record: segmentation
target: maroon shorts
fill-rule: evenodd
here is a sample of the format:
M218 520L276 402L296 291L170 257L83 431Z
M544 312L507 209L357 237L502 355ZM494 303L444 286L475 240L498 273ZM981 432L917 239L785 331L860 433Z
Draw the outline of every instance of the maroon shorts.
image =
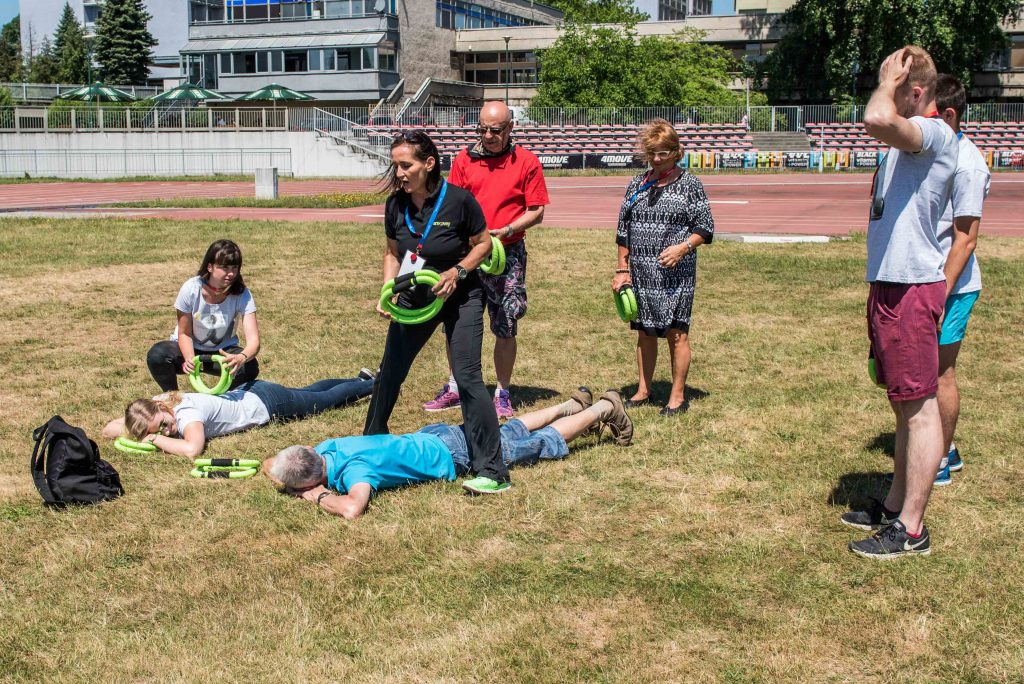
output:
M871 283L867 307L868 333L876 366L878 381L886 385L890 401L909 401L928 397L936 393L938 385L938 327L945 300L945 281L925 284Z

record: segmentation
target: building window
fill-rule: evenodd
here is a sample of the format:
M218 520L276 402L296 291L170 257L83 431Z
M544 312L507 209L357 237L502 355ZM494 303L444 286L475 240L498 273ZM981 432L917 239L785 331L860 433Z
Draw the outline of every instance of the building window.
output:
M383 50L378 50L379 69L385 71L398 72L397 66L396 55L394 51L381 49Z
M300 51L284 51L284 72L304 72L308 71L308 58L307 51L304 50Z
M220 70L222 74L232 74L232 57L230 53L221 53L220 58Z
M240 52L238 53L233 53L233 66L232 73L237 74L251 74L257 72L256 61L256 52Z
M321 51L318 49L308 50L308 71L317 71L321 70Z
M335 70L335 59L336 51L333 49L323 50L323 69L326 70L331 71Z
M361 69L365 70L374 69L376 68L375 59L375 49L371 48L361 48L362 60Z
M282 51L271 51L271 71L276 72L283 72L283 55Z
M337 65L337 70L342 71L348 71L353 69L353 63L358 60L358 56L354 50L348 49L336 49Z
M461 0L436 0L435 25L440 28L451 29L476 28L488 28L506 26L541 25L541 23L532 19L485 7ZM673 0L678 2L683 0Z

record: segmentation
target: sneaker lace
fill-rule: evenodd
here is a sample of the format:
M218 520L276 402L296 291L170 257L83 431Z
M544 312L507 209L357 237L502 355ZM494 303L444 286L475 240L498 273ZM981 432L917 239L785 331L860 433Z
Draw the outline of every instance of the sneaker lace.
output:
M450 393L449 385L445 384L442 388L435 396L434 401L438 401L440 400Z

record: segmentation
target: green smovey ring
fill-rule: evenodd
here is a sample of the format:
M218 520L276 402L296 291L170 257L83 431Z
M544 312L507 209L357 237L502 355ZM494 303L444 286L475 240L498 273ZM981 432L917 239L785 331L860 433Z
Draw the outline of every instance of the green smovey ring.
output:
M506 264L506 256L504 246L498 238L491 236L492 250L490 254L481 264L480 268L487 274L496 276L501 275L505 272Z
M390 301L395 294L419 285L435 286L440 280L439 274L431 270L421 269L398 277L387 282L382 288L380 300L380 308L389 313L394 321L401 324L421 324L435 317L444 305L444 300L439 297L435 298L430 304L418 309L403 309Z
M868 358L868 373L869 377L874 384L881 388L885 388L888 386L884 383L880 383L878 380L877 371L877 361L873 358Z
M114 442L114 448L125 453L140 454L147 454L156 452L158 450L156 446L150 442L138 442L122 437L117 437Z
M212 458L208 459L198 459L194 461L194 468L190 473L191 477L211 479L240 479L250 477L256 474L261 464L260 460L248 459L237 459Z
M215 395L223 394L231 384L232 377L227 366L224 364L225 358L220 355L211 355L210 361L220 365L221 373L219 381L213 388L206 386L201 377L202 369L202 363L198 355L192 358L193 370L188 376L189 382L195 392L206 394Z
M631 285L625 283L613 296L618 315L623 322L631 322L636 320L638 311L636 297Z

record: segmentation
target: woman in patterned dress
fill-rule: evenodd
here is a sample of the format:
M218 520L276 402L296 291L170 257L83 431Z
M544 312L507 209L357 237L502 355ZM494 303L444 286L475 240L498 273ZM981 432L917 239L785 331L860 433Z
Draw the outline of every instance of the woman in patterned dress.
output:
M661 416L685 412L690 407L685 397L685 386L691 355L688 337L696 277L696 251L699 245L711 242L715 225L701 181L678 166L681 156L678 135L670 123L662 119L653 119L638 137L639 153L648 160L651 169L633 178L626 191L620 211L617 231L618 261L611 288L616 291L625 284L631 284L636 295L638 314L631 327L638 331L637 352L639 382L637 390L626 406L649 404L652 379L658 352L658 338L667 338L672 366L672 387L667 404L661 410Z

